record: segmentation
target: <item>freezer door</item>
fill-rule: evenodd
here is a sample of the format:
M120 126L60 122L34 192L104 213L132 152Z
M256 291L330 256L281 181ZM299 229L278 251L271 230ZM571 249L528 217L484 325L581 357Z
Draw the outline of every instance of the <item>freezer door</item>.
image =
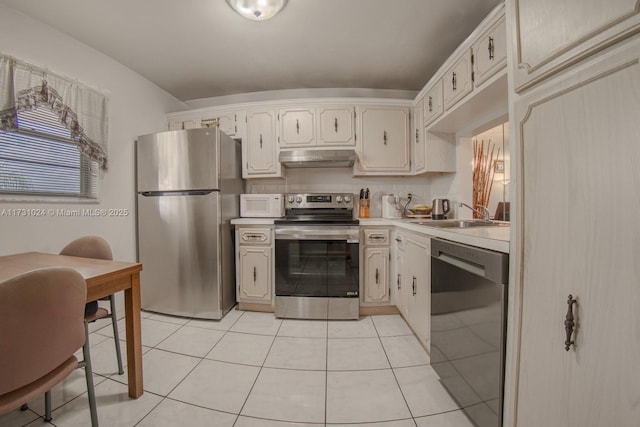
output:
M137 140L136 150L137 176L137 192L158 191L174 191L208 189L219 189L218 171L219 167L219 134L218 128L206 128L171 131L141 136Z
M228 308L222 307L223 285L221 281L222 274L221 233L226 234L222 228L230 224L221 224L218 220L220 213L220 202L219 193L215 191L207 194L171 193L167 195L150 194L146 195L138 194L138 225L139 259L143 266L141 277L141 305L143 309L173 315L212 319L220 319Z

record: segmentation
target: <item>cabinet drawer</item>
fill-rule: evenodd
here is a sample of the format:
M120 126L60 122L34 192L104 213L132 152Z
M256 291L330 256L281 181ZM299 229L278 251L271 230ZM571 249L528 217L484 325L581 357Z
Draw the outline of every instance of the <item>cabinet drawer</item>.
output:
M271 230L268 228L239 228L238 232L240 245L271 244L272 241L271 236Z
M390 231L387 229L364 229L364 239L365 245L371 246L372 245L389 245L390 237Z

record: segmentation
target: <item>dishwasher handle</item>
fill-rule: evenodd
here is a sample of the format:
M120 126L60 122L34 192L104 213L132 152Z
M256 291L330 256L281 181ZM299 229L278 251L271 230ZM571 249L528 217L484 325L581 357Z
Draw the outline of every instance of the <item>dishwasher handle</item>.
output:
M437 256L432 257L435 258L469 272L473 274L478 276L485 277L485 269L481 266L465 260L456 257L449 254L442 253Z
M455 266L478 276L483 277L495 283L500 283L504 284L508 282L508 254L504 253L439 239L432 239L431 247L432 259L436 259Z

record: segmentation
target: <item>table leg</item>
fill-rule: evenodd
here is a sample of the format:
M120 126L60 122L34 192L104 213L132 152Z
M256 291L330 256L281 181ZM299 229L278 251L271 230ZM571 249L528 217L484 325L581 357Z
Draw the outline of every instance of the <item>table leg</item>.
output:
M133 398L139 398L143 393L142 353L141 332L140 303L140 277L138 272L131 275L131 288L125 290L125 308L126 330L127 360L128 378L129 396Z

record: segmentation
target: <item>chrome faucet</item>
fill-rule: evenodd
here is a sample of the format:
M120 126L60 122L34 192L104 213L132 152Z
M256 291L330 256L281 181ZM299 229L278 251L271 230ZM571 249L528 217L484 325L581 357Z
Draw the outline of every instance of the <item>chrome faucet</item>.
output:
M485 206L479 205L478 206L483 209L480 211L465 203L460 202L459 205L460 207L464 207L463 206L468 208L472 211L480 215L482 215L483 221L489 221L491 220L490 216L490 212Z

